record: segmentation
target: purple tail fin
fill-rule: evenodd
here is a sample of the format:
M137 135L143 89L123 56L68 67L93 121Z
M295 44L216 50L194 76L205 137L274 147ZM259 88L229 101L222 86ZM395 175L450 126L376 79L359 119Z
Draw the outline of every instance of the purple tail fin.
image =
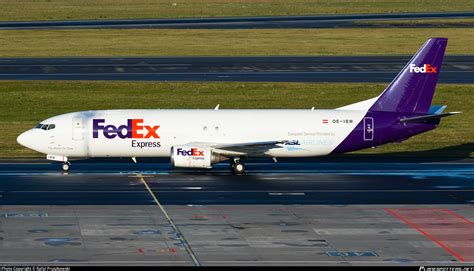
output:
M425 113L430 108L447 43L447 38L429 38L423 45L402 70L379 97L370 110L375 111L404 112Z

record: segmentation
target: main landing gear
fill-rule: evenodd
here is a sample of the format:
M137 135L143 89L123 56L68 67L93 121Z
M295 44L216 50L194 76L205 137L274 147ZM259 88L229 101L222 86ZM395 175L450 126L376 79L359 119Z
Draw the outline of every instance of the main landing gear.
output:
M238 175L242 175L245 171L245 166L243 162L242 162L240 158L236 158L236 159L231 160L231 169L234 174Z
M68 172L70 168L70 164L71 166L70 162L65 162L62 164L62 168L63 172Z

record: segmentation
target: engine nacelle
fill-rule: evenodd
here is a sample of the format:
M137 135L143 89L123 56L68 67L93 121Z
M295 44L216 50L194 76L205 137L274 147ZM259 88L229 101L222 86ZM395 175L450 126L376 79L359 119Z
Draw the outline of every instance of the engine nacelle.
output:
M173 146L171 149L171 162L172 166L177 167L200 168L211 168L213 164L229 159L229 158L215 153L209 148L203 148L191 146L181 145L183 146Z

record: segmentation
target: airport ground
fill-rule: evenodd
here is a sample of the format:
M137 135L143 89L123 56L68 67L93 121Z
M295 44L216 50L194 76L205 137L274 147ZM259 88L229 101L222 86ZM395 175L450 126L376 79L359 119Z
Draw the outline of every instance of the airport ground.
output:
M264 57L260 56L206 57L201 56L195 57L68 57L30 58L0 58L0 80L106 80L135 81L172 81L195 82L199 81L216 82L297 82L320 83L358 83L362 82L377 83L389 83L403 68L412 56L389 55L389 56L292 56L281 57L271 56ZM445 57L438 80L442 84L474 84L474 55L452 55Z
M300 205L296 204L268 205L165 205L166 210L179 230L179 234L170 226L170 222L156 205L49 205L4 205L0 207L2 231L1 249L2 264L85 265L180 265L240 265L292 266L303 265L330 265L351 266L390 265L394 266L413 265L472 266L472 205ZM184 241L191 245L191 253L184 249Z
M473 154L472 99L474 84L438 84L433 104L448 104L448 111L462 111L463 114L444 119L438 129L403 142L340 156L304 160L252 161L245 176L230 175L227 163L219 164L211 171L171 169L167 161L146 161L139 159L137 165L126 159L73 161L71 173L62 174L57 163L44 161L42 156L20 147L15 140L17 135L45 118L65 112L95 109L128 108L214 108L217 103L224 108L333 108L379 95L388 80L360 83L212 82L60 81L44 81L2 80L0 86L0 124L3 128L0 136L0 210L0 260L6 264L183 265L445 265L474 264ZM381 56L412 55L429 36L445 36L450 38L447 55L474 55L473 49L472 18L443 20L358 22L359 28L309 29L114 29L24 30L0 30L0 57L67 57L104 56L120 58L126 56L327 56ZM29 9L26 13L17 2L6 3L0 11L2 20L55 20L182 17L253 15L257 16L341 13L425 11L428 4L431 11L472 11L472 1L379 1L323 1L314 6L313 1L300 0L274 5L274 1L207 1L170 3L165 1L122 1L122 9L115 8L115 1L92 2L63 0L59 3L28 1ZM452 65L470 74L473 66L458 64ZM56 67L40 67L42 73L54 73ZM29 65L22 72L35 69L34 65ZM448 66L445 71L457 72ZM350 69L360 69L352 63Z
M388 55L413 55L424 42L430 37L449 37L449 44L446 51L446 55L474 55L474 47L465 45L474 43L474 28L374 28L369 30L365 28L336 28L334 29L241 29L233 30L211 29L89 29L45 30L0 30L1 46L0 57L91 57L174 56L326 56L337 55L341 56ZM50 48L54 43L54 50Z
M285 16L261 16L198 18L185 18L123 19L70 20L12 21L0 21L0 29L18 30L25 29L137 29L159 28L164 29L225 29L229 30L242 29L262 29L333 28L342 27L347 28L414 27L430 28L451 27L465 28L473 26L474 18L474 12L440 12L406 13L364 14L357 14Z
M471 160L432 163L376 162L343 162L257 163L249 164L248 174L241 176L230 175L228 165L219 165L211 171L198 171L170 169L169 164L120 162L113 164L94 161L73 163L73 171L64 175L58 171L60 165L34 161L3 161L0 165L0 215L0 238L2 263L11 264L20 263L118 265L409 265L455 265L473 263L473 168Z
M247 175L232 176L226 163L217 165L212 171L171 169L167 161L139 161L137 165L127 158L117 161L73 161L71 173L61 174L58 164L39 159L27 160L3 160L0 164L0 239L2 264L125 265L312 265L472 265L473 259L473 163L470 158L474 150L470 130L471 120L448 118L437 130L407 141L340 157L303 161L256 162L248 164ZM143 106L175 107L173 100L187 108L212 108L218 100L233 101L236 108L297 107L313 103L335 107L343 104L339 97L351 90L351 101L378 94L383 84L227 83L177 83L93 81L56 81L5 81L5 90L10 89L11 98L1 108L30 110L28 114L21 114L23 120L56 113L47 111L71 109L77 106L105 106L109 100L125 108L132 101ZM436 101L448 99L448 105L470 110L468 101L473 85L438 85ZM19 148L13 143L1 149L25 156L38 156ZM30 122L8 121L10 128ZM22 97L31 97L26 104L16 103ZM15 117L15 113L4 110L5 117Z
M257 2L250 0L197 0L190 1L142 0L138 1L130 0L122 0L119 5L116 1L104 0L99 3L92 0L76 1L72 0L50 1L39 1L29 0L27 1L3 1L0 17L4 21L60 20L97 19L132 19L155 18L172 18L240 16L275 16L329 14L359 14L382 13L417 12L427 12L427 8L431 12L451 12L470 11L474 10L474 4L468 0L442 1L444 0L396 1L383 0L377 1L352 0L348 1L342 0L327 1L295 0L290 2L286 1L261 0Z

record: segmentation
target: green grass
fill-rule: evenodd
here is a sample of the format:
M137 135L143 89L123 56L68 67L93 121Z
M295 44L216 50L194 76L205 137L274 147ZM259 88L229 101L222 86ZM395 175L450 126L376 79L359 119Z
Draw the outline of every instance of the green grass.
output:
M124 18L164 18L197 17L284 15L334 14L361 13L424 12L467 11L474 10L474 2L469 0L419 0L415 1L407 0L294 0L290 1L282 0L156 0L102 0L98 1L90 0L48 0L44 1L34 0L1 0L0 20L51 20L74 19L101 19Z
M414 54L426 39L433 36L450 38L446 54L474 54L474 46L467 46L474 43L474 28L422 28L381 29L294 29L224 30L171 30L167 29L111 30L10 30L0 31L0 57L99 56L160 56L253 55L360 55L377 54L381 55L404 54Z
M363 23L372 24L376 23L379 24L389 24L398 23L402 25L419 24L427 23L434 24L439 24L441 25L449 23L474 23L474 18L447 18L445 19L417 19L395 20L372 20L368 21L360 22L360 24L365 24Z
M418 25L429 25L430 27L445 28L443 27L453 28L462 26L463 27L472 27L474 24L474 18L456 18L454 19L430 19L408 20L378 20L360 21L355 24L361 26L368 25L371 27L375 26L378 27L415 27Z
M436 20L432 19L426 20L392 20L370 21L362 21L354 23L354 26L366 27L371 28L404 28L408 27L413 28L420 27L420 26L432 28L472 28L474 25L474 19L470 18L462 18L458 19L440 19Z
M16 136L46 118L63 113L84 110L139 108L212 108L219 103L222 109L237 108L309 108L313 106L319 109L334 108L376 96L384 89L385 85L381 84L319 84L285 83L179 83L89 81L3 81L0 87L0 125L4 128L0 134L0 157L39 157L40 155L26 149L16 143ZM401 144L389 144L382 147L360 152L364 153L378 153L411 151L416 155L435 155L455 157L466 157L466 148L452 148L474 142L474 129L472 125L474 118L474 111L470 102L474 93L474 85L438 85L434 101L435 104L447 104L450 111L463 111L463 114L446 118L438 129L412 138ZM448 148L435 154L422 152L425 150ZM467 156L474 156L471 149Z

